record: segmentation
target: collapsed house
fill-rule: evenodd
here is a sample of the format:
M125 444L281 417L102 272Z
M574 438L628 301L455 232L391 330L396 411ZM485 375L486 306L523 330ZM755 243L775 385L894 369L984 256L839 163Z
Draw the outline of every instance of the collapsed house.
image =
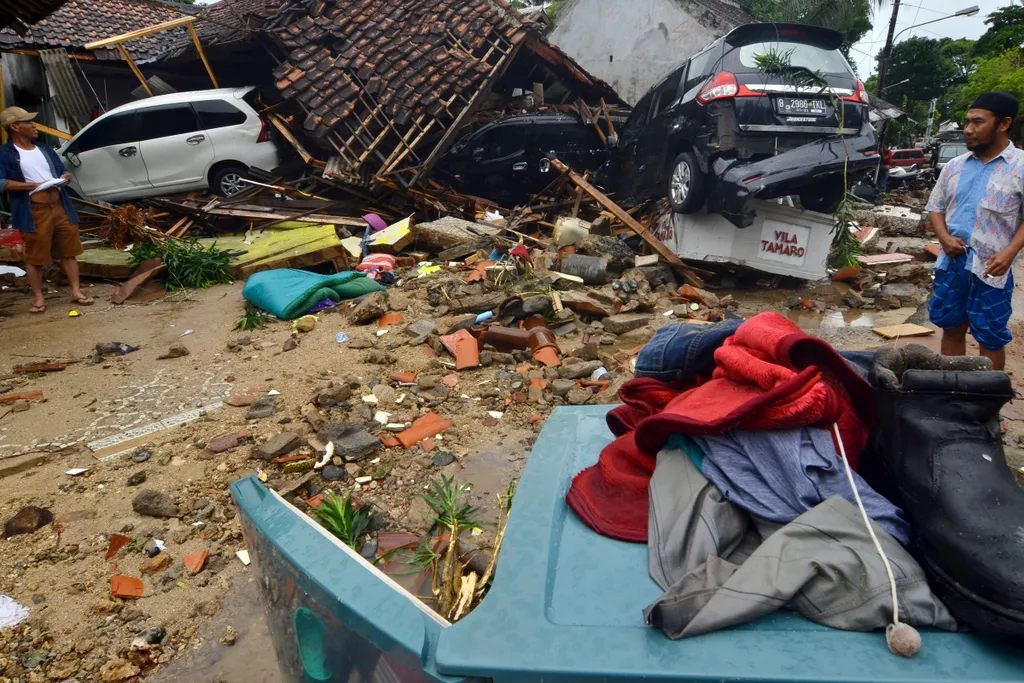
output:
M540 29L501 0L443 0L428 4L402 0L349 2L316 0L285 2L263 28L291 52L275 72L276 86L285 100L296 103L306 115L300 128L320 146L333 152L327 175L360 184L395 184L402 187L414 186L427 174L472 115L481 109L504 107L516 97L529 92L545 102L570 104L579 99L593 103L621 104L613 88L586 73L575 61L543 39Z

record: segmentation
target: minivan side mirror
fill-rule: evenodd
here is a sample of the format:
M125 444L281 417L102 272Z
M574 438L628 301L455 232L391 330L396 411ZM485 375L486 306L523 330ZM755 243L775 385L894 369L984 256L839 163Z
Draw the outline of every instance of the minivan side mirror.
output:
M77 154L73 152L69 151L64 154L65 157L73 167L78 168L81 166L81 162Z

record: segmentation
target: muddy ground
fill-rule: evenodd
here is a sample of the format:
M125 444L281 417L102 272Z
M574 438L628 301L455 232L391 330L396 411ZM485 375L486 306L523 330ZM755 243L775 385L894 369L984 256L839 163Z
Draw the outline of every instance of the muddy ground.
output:
M424 351L428 344L409 345L404 325L429 316L442 332L460 317L429 305L423 281L395 287L389 302L406 320L379 337L377 324L355 325L348 318L348 304L322 315L314 330L298 335L298 348L282 351L293 332L289 323L274 322L265 330L241 333L232 330L242 308L241 283L175 294L150 304L128 307L109 304L112 285L94 281L87 290L97 303L71 318L66 287L54 288L44 315L31 315L20 282L0 292L0 392L42 391L46 401L20 406L0 405L0 515L5 521L26 504L49 509L57 520L35 532L0 541L0 592L31 608L28 620L16 629L0 631L0 681L119 681L132 680L275 681L279 678L251 572L234 556L244 545L227 489L231 481L263 469L273 486L286 487L302 475L283 475L283 466L252 458L254 448L282 431L312 437L310 419L358 421L375 433L374 410L388 410L392 422L406 422L431 409L456 423L429 452L383 447L347 469L345 482L316 482L375 505L388 529L425 531L424 504L413 496L442 472L474 485L472 497L486 519L495 518L495 498L522 469L545 416L563 400L549 390L558 373L522 366L522 358L493 357L490 366L460 372L451 390L439 381L428 392L388 382L392 372L417 372L418 380L440 380L454 372ZM914 306L882 312L849 309L841 283L809 287L790 282L791 288L717 290L736 299L735 314L746 317L767 310L781 311L809 332L845 349L876 348L882 341L870 328L922 318ZM656 327L673 320L661 314L677 305L664 287L651 293L650 324L622 335L605 335L597 355L620 382L628 379L628 351L647 341ZM277 391L277 412L263 419L247 419L248 407L224 405L206 410L197 420L101 448L100 439L117 438L184 412L211 406L245 392ZM135 513L132 501L143 489L166 493L176 506L175 517L159 518ZM1016 301L1009 370L1018 377L1024 370L1024 301ZM1007 444L1015 468L1024 465L1016 446L1024 431L1024 412L1017 403L1007 407ZM142 577L146 591L138 601L111 598L111 574ZM309 404L316 395L345 383L354 389L344 405L324 412ZM599 330L582 322L558 340L565 356L583 355L583 333ZM18 364L59 359L72 361L63 372L13 373ZM97 343L115 341L139 347L134 353L91 361ZM142 575L154 538L165 542L169 564ZM245 432L244 444L218 454L206 447L218 436ZM201 572L181 568L182 557L205 549L211 552ZM112 533L129 535L134 541L108 561L104 557ZM823 311L788 310L794 296L819 302ZM176 342L188 348L187 356L158 360ZM527 393L532 378L545 379L548 391ZM135 464L130 455L141 447L152 451L148 460ZM438 467L434 458L444 451L455 457L452 463ZM128 479L144 471L145 482L130 487ZM938 335L916 340L938 349ZM356 487L355 476L374 476L373 482ZM582 400L613 403L609 393ZM149 629L152 644L132 643ZM377 387L378 404L362 402ZM78 477L64 474L71 468L89 468ZM337 344L335 334L344 331L350 341Z

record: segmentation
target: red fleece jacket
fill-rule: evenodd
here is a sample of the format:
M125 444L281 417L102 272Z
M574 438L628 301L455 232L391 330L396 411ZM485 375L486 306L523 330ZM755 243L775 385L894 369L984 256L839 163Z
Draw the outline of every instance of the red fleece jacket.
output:
M601 534L626 541L647 542L647 486L654 469L655 455L671 434L720 434L733 430L785 429L806 426L828 427L837 422L849 458L854 468L875 420L870 386L854 372L829 344L807 335L780 314L763 313L745 322L715 353L716 369L707 382L695 377L689 386L671 385L649 379L636 379L623 386L619 393L625 404L608 413L609 428L620 437L602 451L597 464L577 474L567 495L567 502L582 520Z

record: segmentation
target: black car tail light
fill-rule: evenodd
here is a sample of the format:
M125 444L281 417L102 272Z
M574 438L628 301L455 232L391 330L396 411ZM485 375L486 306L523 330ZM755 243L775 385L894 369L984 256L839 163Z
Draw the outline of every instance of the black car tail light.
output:
M706 84L697 97L698 103L707 104L716 100L738 97L764 97L767 93L750 90L746 85L738 84L736 76L730 72L718 72L713 79Z
M845 101L854 102L864 104L869 104L869 96L863 83L864 82L858 80L856 84L856 89L854 94L841 98Z

